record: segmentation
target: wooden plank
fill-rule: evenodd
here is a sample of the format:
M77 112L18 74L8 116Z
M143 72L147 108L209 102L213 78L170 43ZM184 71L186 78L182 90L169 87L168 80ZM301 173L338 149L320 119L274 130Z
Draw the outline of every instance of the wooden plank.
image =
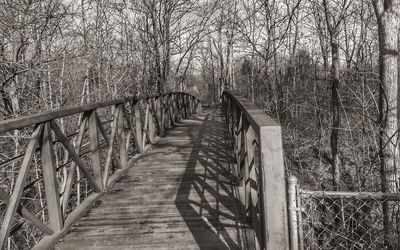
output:
M0 232L0 248L4 247L7 241L9 234L14 218L16 212L19 205L19 202L23 192L24 188L25 181L28 174L30 165L35 152L36 146L38 143L43 130L43 124L39 124L35 129L32 134L28 145L16 180L14 189L9 201L5 215L2 224Z
M91 162L93 171L94 179L97 184L97 186L103 188L103 183L101 167L101 156L100 158L101 150L99 144L99 137L98 139L99 134L98 123L96 117L96 112L94 109L90 114L88 122L89 134L90 144L89 146Z
M76 164L83 173L92 187L93 187L96 192L101 192L102 188L100 185L99 187L96 181L95 181L89 172L87 167L85 163L81 160L71 144L67 140L56 122L52 121L51 123L51 127L53 130L58 140L61 142L68 152L71 158Z
M265 229L265 236L264 243L267 249L288 249L289 244L287 211L285 177L285 170L284 166L281 127L271 124L271 126L260 126L260 149L261 155L260 157L261 175L260 186L262 191L261 200L261 204L263 204L263 212Z
M99 193L94 193L90 195L76 208L69 214L65 221L63 230L60 232L52 234L53 235L43 237L38 243L37 245L32 248L33 250L52 249L53 246L59 242L59 241L67 232L81 217L85 215L90 208L102 197L106 194L106 190ZM129 169L119 169L109 178L108 187L110 187L118 181L122 177L126 175ZM132 158L129 162L129 168L133 167L135 163L137 163L145 155L141 154L143 155L138 155ZM148 149L148 147L145 147L145 153Z
M28 221L34 226L38 229L44 234L46 235L50 235L54 233L47 225L43 224L41 220L36 217L33 213L23 206L19 205L17 212L19 214ZM10 198L6 191L2 188L0 188L0 199L7 205L9 204L9 200Z
M43 175L47 205L47 208L49 216L49 223L50 227L53 231L58 232L63 228L63 215L61 210L59 193L58 192L58 184L56 174L57 174L56 167L56 162L54 153L53 142L50 125L49 123L45 123L40 145L41 149L41 159L43 171Z

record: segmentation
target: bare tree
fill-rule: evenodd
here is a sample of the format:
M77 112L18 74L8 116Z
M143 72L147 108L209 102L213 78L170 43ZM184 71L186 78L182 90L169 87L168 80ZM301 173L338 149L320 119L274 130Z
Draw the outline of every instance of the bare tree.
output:
M379 77L380 81L379 94L379 124L380 128L379 137L379 153L381 172L381 184L383 192L398 192L399 188L399 178L397 165L398 161L398 104L398 43L399 27L400 1L396 0L391 1L383 0L373 0L373 4L378 23L379 51Z

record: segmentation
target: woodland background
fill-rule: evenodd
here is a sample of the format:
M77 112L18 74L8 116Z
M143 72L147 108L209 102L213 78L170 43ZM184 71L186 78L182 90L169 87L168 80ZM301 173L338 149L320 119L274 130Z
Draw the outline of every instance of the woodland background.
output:
M235 90L248 97L283 126L286 172L298 176L302 185L312 189L333 190L398 192L399 185L398 164L398 56L400 0L174 0L0 0L0 111L1 120L38 112L133 95L172 91L187 91L197 96L207 105L216 105L223 89ZM0 158L2 162L20 154L23 149L18 141L26 135L19 131L2 135ZM2 168L0 183L6 190L11 190L18 170L17 166L9 165Z

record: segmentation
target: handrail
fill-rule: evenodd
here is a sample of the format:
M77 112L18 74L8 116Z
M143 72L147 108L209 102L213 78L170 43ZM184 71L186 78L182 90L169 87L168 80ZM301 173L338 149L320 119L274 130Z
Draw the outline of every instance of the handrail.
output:
M181 92L172 92L165 94L131 97L59 109L7 120L0 121L0 134L27 128L25 132L32 131L30 138L26 144L26 149L24 153L1 165L20 164L19 171L14 186L9 187L10 191L0 187L0 199L8 206L0 230L0 249L4 248L13 229L17 213L44 235L34 249L47 249L53 246L67 231L101 196L105 194L110 186L126 173L128 169L144 155L151 144L157 141L157 137L163 135L165 130L173 126L177 121L201 110L201 102L192 95ZM27 189L26 184L33 186L40 181L44 182L46 206L38 207L40 211L47 209L47 218L40 219L23 204L21 198ZM73 126L74 132L68 135L60 126L60 120L75 115L78 122L77 126ZM95 192L81 200L78 189L80 184L84 178ZM62 191L58 171L64 167L68 171ZM34 157L36 165L40 162L42 176L37 177L38 171L30 168ZM104 124L104 120L110 121L108 115L112 117L111 122ZM84 176L78 180L77 174ZM105 157L100 156L103 150ZM62 163L61 158L68 160Z
M234 169L234 173L237 177L239 182L238 195L239 200L244 204L246 218L250 219L256 234L256 239L257 249L289 249L289 245L286 192L281 127L274 121L262 110L258 108L248 99L228 91L224 91L221 96L222 100L222 106L226 116L226 120L233 145L233 153L236 160L236 165Z
M14 118L0 121L0 133L8 132L15 129L19 129L34 124L46 122L51 120L68 116L92 110L110 106L114 105L118 105L123 103L132 102L145 99L156 98L162 95L158 94L154 94L145 96L147 95L134 96L123 98L94 103L91 103L80 106L73 106L62 108L56 110L46 111L42 112L21 117ZM163 95L184 94L192 98L196 98L195 96L188 94L184 92L171 92Z

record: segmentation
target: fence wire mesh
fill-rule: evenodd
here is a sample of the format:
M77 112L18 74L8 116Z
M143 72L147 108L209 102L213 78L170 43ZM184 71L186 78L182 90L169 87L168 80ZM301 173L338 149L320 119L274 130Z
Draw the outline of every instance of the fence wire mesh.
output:
M297 229L299 244L299 249L396 249L400 249L400 201L383 196L369 195L366 192L351 196L341 195L340 192L320 195L323 192L303 191L300 190L297 194L297 224Z

